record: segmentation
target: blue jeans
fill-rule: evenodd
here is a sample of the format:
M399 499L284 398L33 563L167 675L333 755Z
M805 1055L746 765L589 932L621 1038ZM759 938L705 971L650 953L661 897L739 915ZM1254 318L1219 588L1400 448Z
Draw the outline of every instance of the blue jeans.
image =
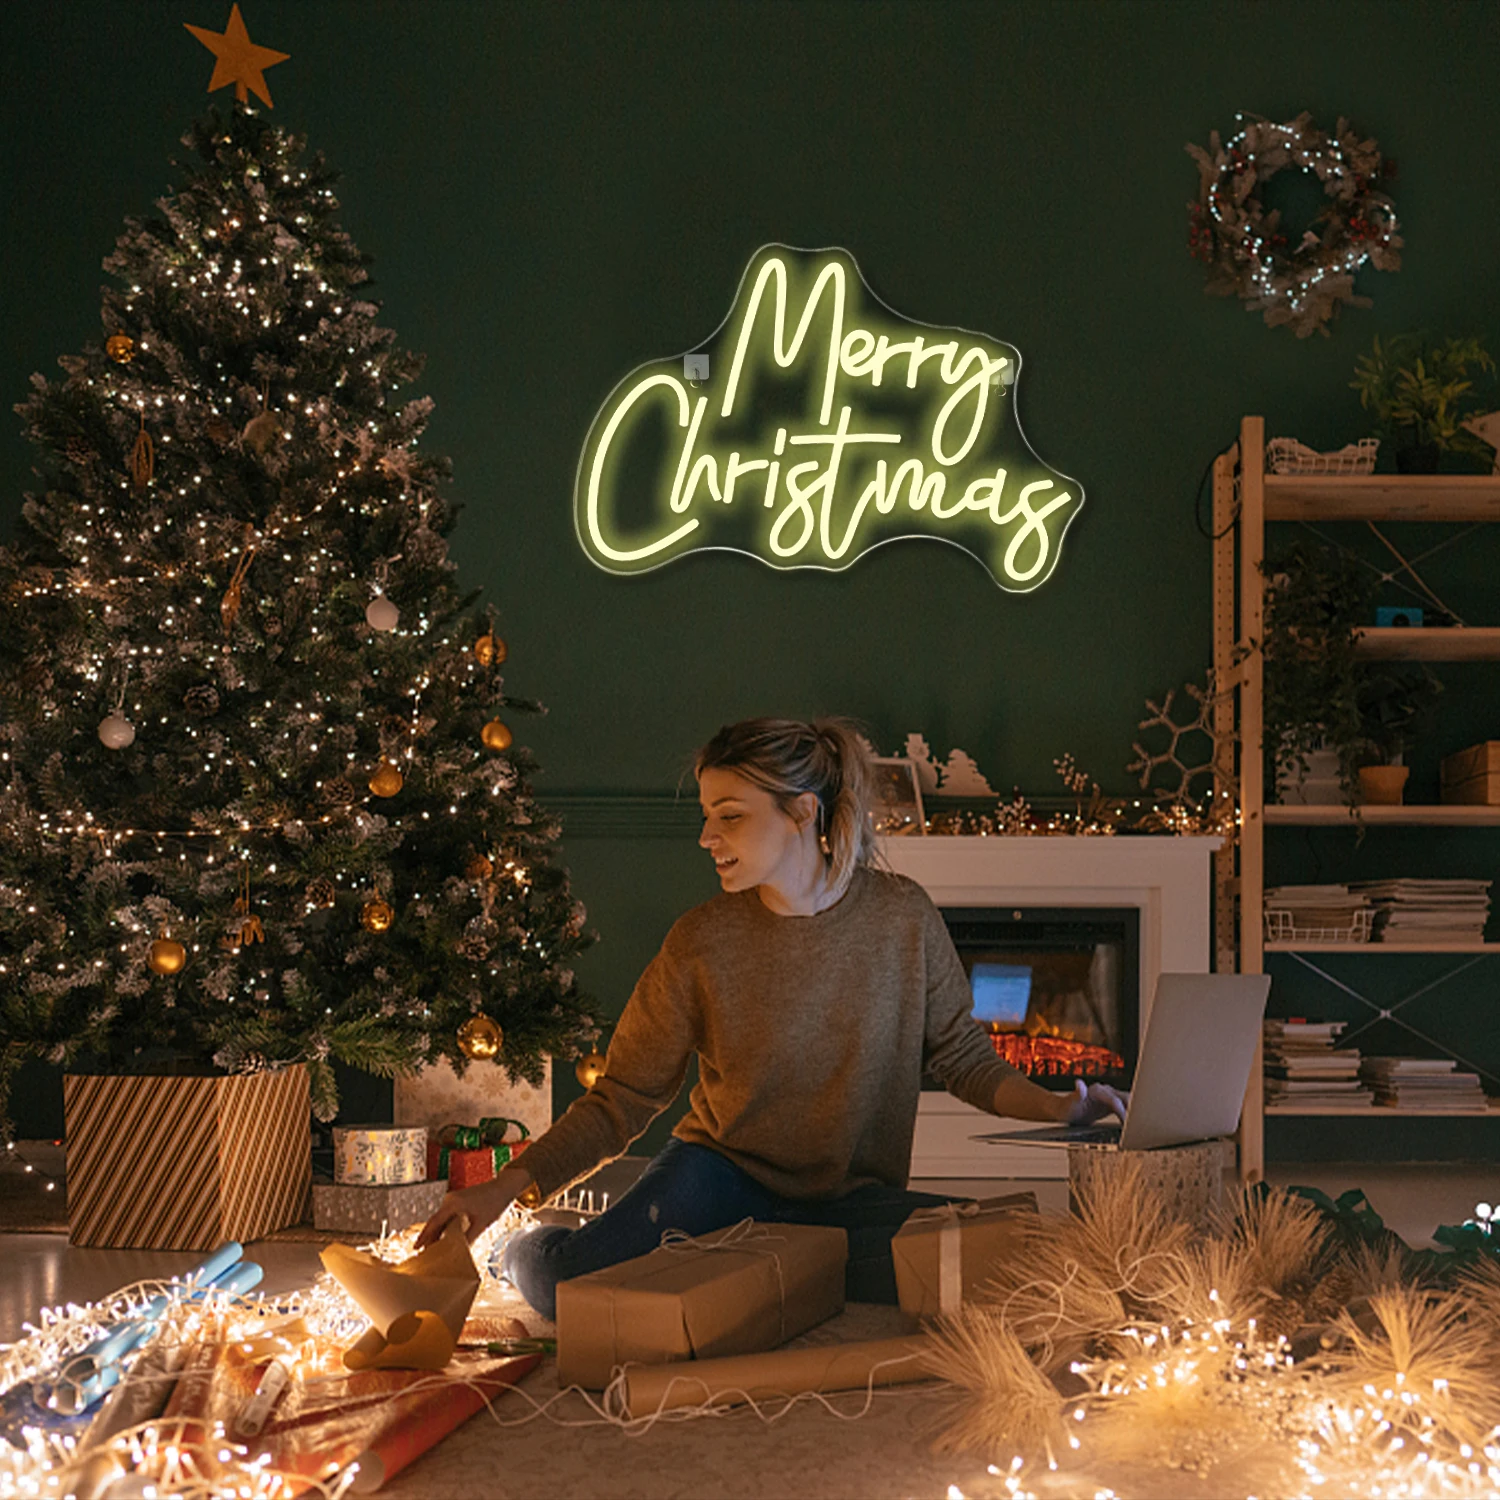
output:
M641 1256L657 1248L665 1231L673 1229L695 1236L725 1228L747 1218L768 1222L827 1225L845 1228L849 1241L845 1294L850 1301L897 1302L890 1241L911 1211L951 1200L874 1183L835 1199L799 1200L775 1194L715 1150L674 1138L651 1162L635 1184L601 1215L577 1229L546 1225L508 1241L502 1269L538 1314L555 1320L557 1283Z

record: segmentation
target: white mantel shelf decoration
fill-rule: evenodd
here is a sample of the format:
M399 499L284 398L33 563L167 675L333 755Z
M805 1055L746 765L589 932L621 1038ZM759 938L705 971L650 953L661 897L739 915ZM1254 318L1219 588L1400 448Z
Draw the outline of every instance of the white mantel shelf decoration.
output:
M1208 972L1211 953L1211 857L1222 841L1216 836L945 836L882 838L881 854L892 869L919 882L939 907L1136 908L1139 912L1141 1027L1145 1025L1158 974ZM911 1163L914 1180L996 1177L1058 1178L1067 1176L1065 1152L975 1142L970 1137L1003 1124L944 1093L923 1093Z

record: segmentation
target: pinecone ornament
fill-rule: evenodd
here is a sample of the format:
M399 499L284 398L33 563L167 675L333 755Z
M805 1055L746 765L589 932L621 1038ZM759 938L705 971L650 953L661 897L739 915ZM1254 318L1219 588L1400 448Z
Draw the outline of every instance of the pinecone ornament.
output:
M314 910L332 907L336 899L336 889L330 879L319 877L309 882L304 893L306 902L309 908Z
M352 784L345 777L333 777L323 783L321 796L331 804L347 804L357 801L357 794Z
M81 437L70 437L63 441L63 452L70 462L80 467L88 465L97 455L91 445Z
M220 699L216 690L210 685L200 684L188 689L183 698L183 705L189 713L199 717L209 717L216 713L220 706Z

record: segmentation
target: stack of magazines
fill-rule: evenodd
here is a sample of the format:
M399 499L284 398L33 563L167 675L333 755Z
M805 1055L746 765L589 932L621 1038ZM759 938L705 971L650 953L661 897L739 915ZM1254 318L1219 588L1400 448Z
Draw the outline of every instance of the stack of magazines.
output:
M1349 889L1366 897L1375 909L1373 941L1418 946L1483 942L1490 904L1490 880L1463 880L1396 879L1353 883Z
M1267 888L1264 897L1267 941L1318 942L1368 942L1371 928L1372 912L1370 898L1343 884L1320 884L1316 885L1286 885Z
M1347 1022L1267 1019L1263 1023L1265 1103L1298 1107L1334 1105L1354 1109L1372 1107L1370 1088L1361 1080L1359 1050L1337 1046Z
M1375 1105L1388 1108L1419 1110L1426 1112L1471 1113L1487 1109L1487 1102L1477 1074L1457 1072L1455 1060L1406 1057L1366 1057L1360 1065L1360 1077L1373 1087Z

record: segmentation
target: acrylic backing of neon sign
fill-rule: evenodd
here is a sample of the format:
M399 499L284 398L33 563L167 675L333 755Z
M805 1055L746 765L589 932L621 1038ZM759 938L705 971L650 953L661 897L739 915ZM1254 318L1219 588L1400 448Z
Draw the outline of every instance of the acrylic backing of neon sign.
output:
M596 565L615 573L644 572L690 552L714 549L745 552L779 569L843 569L877 545L912 536L940 539L974 554L1003 589L1024 593L1042 584L1055 568L1067 528L1084 503L1080 485L1038 460L1021 433L1014 406L1020 356L1013 347L982 335L903 320L873 296L849 252L768 245L752 258L725 323L698 351L708 355L708 378L689 381L683 355L642 365L620 382L596 416L580 458L575 488L575 525L581 545Z

